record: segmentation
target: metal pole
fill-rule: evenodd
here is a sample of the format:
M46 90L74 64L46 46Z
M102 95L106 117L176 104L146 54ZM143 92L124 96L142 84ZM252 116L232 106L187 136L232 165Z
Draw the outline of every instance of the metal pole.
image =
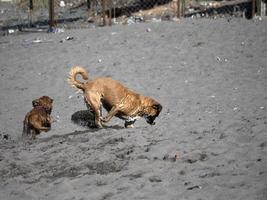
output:
M54 10L54 0L49 0L49 27L50 29L54 27L55 27L55 23Z

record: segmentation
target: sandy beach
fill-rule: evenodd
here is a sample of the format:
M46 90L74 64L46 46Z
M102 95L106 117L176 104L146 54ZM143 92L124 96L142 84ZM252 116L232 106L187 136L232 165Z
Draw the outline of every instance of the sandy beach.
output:
M9 35L0 37L0 174L0 199L5 200L52 200L105 200L109 199L194 200L263 200L267 199L267 34L267 20L249 20L237 18L223 19L185 19L178 21L149 22L145 23L85 29L66 29L63 33L50 34L42 32ZM135 123L135 128L125 129L123 120L113 118L104 129L93 129L87 126L90 115L83 100L83 95L74 88L70 87L66 81L70 68L76 65L84 66L89 72L89 79L105 76L118 80L126 86L140 93L154 98L162 104L163 109L154 126L151 126L141 119ZM46 94L55 100L52 115L56 120L52 125L52 130L38 136L35 141L23 140L21 136L25 114L32 109L31 100Z

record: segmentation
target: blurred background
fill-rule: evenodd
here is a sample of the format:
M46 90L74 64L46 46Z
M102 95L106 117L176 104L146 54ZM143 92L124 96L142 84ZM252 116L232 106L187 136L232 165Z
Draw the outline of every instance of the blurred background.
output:
M147 21L178 20L183 17L202 18L239 17L250 19L256 16L265 17L267 13L266 5L266 0L0 0L0 26L2 35L10 34L17 31L27 30L30 28L45 28L49 27L74 28L87 28L97 26L101 26L119 24L129 24Z

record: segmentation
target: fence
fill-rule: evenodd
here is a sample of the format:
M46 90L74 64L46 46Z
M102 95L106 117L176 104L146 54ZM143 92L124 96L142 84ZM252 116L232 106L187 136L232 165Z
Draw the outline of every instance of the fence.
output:
M245 17L249 19L254 17L256 11L260 12L260 3L267 0L105 0L99 1L95 0L91 0L91 3L98 6L91 6L90 9L91 13L99 13L102 17L103 20L106 17L115 18L119 21L123 21L123 18L133 18L135 21L156 19L169 20L176 18L187 17L219 17L230 16ZM105 19L103 23L105 24Z
M3 29L10 27L16 27L20 28L47 25L53 27L65 22L80 20L88 24L90 23L99 26L115 24L121 23L122 24L137 23L142 21L157 20L175 20L182 17L217 17L232 16L252 18L256 12L258 15L266 13L266 0L63 0L13 0L13 9L0 9L0 27Z

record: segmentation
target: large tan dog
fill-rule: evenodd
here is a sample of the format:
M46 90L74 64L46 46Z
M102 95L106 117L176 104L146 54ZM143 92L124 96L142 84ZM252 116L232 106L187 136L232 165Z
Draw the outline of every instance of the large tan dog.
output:
M47 96L43 96L39 98L32 101L33 109L29 112L26 115L24 120L23 135L24 136L31 136L34 140L36 137L36 135L40 134L41 130L46 132L50 130L52 121L50 114L51 114L52 108L53 99Z
M161 111L162 107L158 102L153 99L149 97L144 96L133 91L125 87L117 81L107 77L99 78L89 81L83 83L77 80L76 77L79 73L84 80L88 80L88 73L83 67L77 66L70 69L68 81L71 85L76 87L82 90L84 94L84 98L87 105L95 114L95 124L98 128L102 127L102 122L106 123L114 116L118 117L125 120L125 127L133 127L134 122L140 117L144 117L149 124L154 125L154 121ZM107 117L102 117L102 105L108 112Z

